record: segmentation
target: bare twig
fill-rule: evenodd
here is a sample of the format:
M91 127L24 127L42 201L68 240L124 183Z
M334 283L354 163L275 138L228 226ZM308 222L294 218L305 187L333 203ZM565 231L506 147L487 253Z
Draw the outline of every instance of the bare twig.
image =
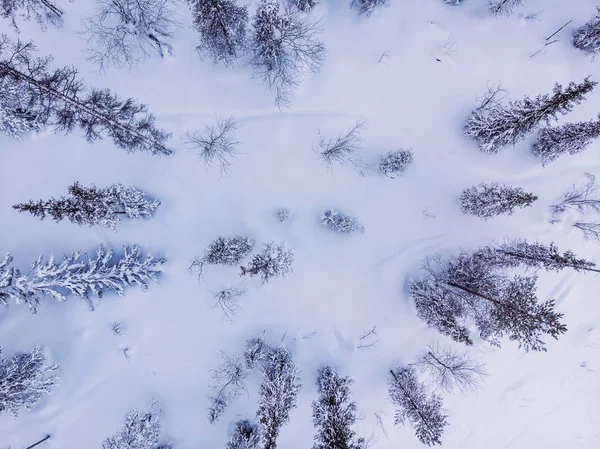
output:
M374 338L378 335L376 331L376 326L372 326L371 328L365 331L359 335L359 341L356 348L365 350L373 348L377 344L379 340Z
M557 30L549 36L544 39L547 41L548 41L562 30L568 25L572 22L572 18Z
M51 435L46 435L44 438L35 443L31 445L24 449L31 449L46 441L51 438Z
M238 286L233 286L231 287L225 287L216 292L210 292L213 296L215 303L212 307L219 307L222 311L224 318L228 321L232 322L234 318L241 309L238 303L238 298L246 292Z

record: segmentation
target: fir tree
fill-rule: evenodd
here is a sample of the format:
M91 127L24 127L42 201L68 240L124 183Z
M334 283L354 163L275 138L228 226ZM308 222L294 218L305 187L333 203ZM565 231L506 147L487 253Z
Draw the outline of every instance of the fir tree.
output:
M521 188L494 183L488 184L482 183L478 186L474 186L463 191L460 198L462 212L487 219L501 214L512 215L516 207L521 208L532 206L530 205L539 198L536 195L526 192Z
M543 165L545 166L556 159L563 154L567 153L574 155L584 151L590 144L594 140L600 137L600 118L597 120L593 120L585 122L570 123L557 127L546 127L541 129L536 140L531 149L532 153L541 159Z
M276 96L275 102L279 106L286 106L294 90L300 85L303 73L308 69L318 72L322 63L325 49L323 43L316 38L320 31L319 25L308 21L295 10L288 7L282 10L279 3L275 0L261 0L253 20L253 32L251 42L252 56L250 62L254 69L255 75L265 81Z
M318 399L312 402L313 418L313 423L317 431L314 441L313 449L359 449L364 448L364 439L355 439L355 433L351 428L356 420L356 403L351 400L350 387L354 381L347 377L340 377L334 368L327 366L319 370L317 380Z
M260 426L261 438L263 442L263 449L276 449L278 436L282 427L289 422L289 412L297 406L297 397L301 386L300 373L295 364L290 353L284 348L280 347L272 350L267 353L261 367L262 382L259 393L259 407L257 413L257 420Z
M200 54L209 56L216 63L221 62L227 65L233 62L242 55L246 48L247 44L248 10L247 6L240 6L233 0L187 0L192 11L194 21L194 25L200 36L201 43L197 48Z
M29 409L46 395L52 391L57 381L55 372L59 369L59 365L47 365L43 347L35 347L31 353L19 353L7 359L2 353L2 347L0 347L0 412L7 411L16 417L21 408Z
M117 146L129 152L146 151L152 154L169 154L173 152L164 146L170 135L154 126L154 116L147 112L147 107L131 98L122 99L107 89L93 89L85 95L83 83L77 77L77 71L71 67L50 70L51 57L40 58L31 56L35 48L32 43L17 42L13 45L4 34L0 39L0 82L4 87L11 86L22 94L21 107L8 113L12 117L25 115L35 120L39 126L53 126L55 130L70 133L77 127L82 130L88 142L93 142L105 136L109 136Z
M400 367L390 371L391 376L388 381L390 399L397 408L395 415L395 424L403 425L408 421L412 426L418 439L424 444L429 445L442 444L441 439L445 426L448 424L446 420L447 416L442 411L442 398L436 394L428 396L424 384L418 381L414 368L410 367Z
M526 97L522 100L512 101L507 104L497 101L486 101L481 106L474 110L468 118L464 127L465 135L474 139L478 144L481 151L488 153L496 153L503 147L515 144L544 123L548 124L552 120L556 120L558 114L564 115L571 111L574 105L581 103L585 98L585 94L591 92L597 83L586 78L583 82L578 84L572 82L565 88L558 84L555 85L552 95L539 95L535 98Z
M76 182L68 188L71 197L65 198L35 201L31 200L27 203L17 204L12 207L19 212L28 212L42 220L48 216L57 222L66 219L80 226L90 226L99 225L115 230L117 225L123 216L134 219L143 219L151 217L161 202L154 200L149 200L143 192L131 186L127 187L121 184L114 184L105 188L99 188L95 186L85 187Z
M200 277L203 273L203 268L205 264L212 265L234 266L240 263L253 249L255 245L255 241L252 237L238 236L229 237L219 237L209 244L209 246L205 249L204 256L196 258L192 263L191 268L198 267Z
M162 427L160 421L162 412L157 401L154 400L149 403L148 409L145 413L135 409L128 412L125 418L125 422L123 427L119 432L103 441L102 445L102 449L170 449L170 443L159 444L162 432Z
M367 17L371 15L376 8L385 6L389 6L390 0L350 0L350 7L357 9L358 13Z
M48 24L59 27L63 24L63 11L59 8L50 0L0 0L0 17L10 20L14 28L18 30L17 21L17 17L24 20L34 19L44 31Z
M268 282L272 277L285 276L293 271L294 253L294 249L286 249L283 242L277 245L273 243L265 244L262 253L255 254L246 267L241 266L241 276L247 275L251 276L259 275L263 284Z
M457 341L472 345L468 327L471 323L476 326L482 339L499 346L499 339L505 335L527 351L546 351L545 344L540 337L546 334L556 339L566 331L566 326L559 321L563 315L555 312L553 300L540 303L535 294L537 277L516 275L510 279L505 272L505 268L476 252L472 256L464 252L446 262L438 257L427 259L424 266L425 277L409 284L409 294L414 299L419 317L432 327Z
M575 47L586 52L590 56L595 57L600 51L600 7L597 7L597 12L588 22L576 30L573 35L573 43Z
M225 449L259 449L260 441L260 435L258 427L247 420L241 420L236 422L232 436L227 444L226 443Z
M137 286L146 291L148 280L157 281L159 271L158 266L164 263L165 259L158 259L149 254L145 254L136 246L125 246L123 257L116 258L112 250L100 246L95 255L84 252L75 252L57 262L52 254L45 262L41 255L24 274L10 266L12 259L8 254L0 265L0 303L7 306L9 300L13 300L18 304L27 304L32 313L36 313L39 304L42 298L49 296L59 301L65 301L68 293L83 298L93 311L92 295L101 298L105 292L113 292L121 296L126 286Z

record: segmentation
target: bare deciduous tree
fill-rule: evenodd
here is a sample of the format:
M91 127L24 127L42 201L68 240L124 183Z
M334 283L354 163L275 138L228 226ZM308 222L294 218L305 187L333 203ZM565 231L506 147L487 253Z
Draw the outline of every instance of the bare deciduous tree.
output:
M361 135L361 131L365 128L365 122L361 121L353 126L350 130L335 137L328 137L320 135L319 143L317 149L320 159L324 161L329 171L332 172L334 165L338 164L341 166L348 164L354 167L359 174L363 175L363 150L360 143L364 140Z
M219 307L221 310L225 319L232 322L234 318L240 310L240 307L238 303L238 298L246 292L238 286L233 286L231 287L225 287L216 292L211 292L215 301L214 307Z
M211 402L209 409L208 417L209 423L214 424L225 411L230 402L238 398L243 394L247 392L246 380L249 373L239 358L232 358L227 356L221 352L222 363L210 372L213 383L212 388L215 394L210 398Z

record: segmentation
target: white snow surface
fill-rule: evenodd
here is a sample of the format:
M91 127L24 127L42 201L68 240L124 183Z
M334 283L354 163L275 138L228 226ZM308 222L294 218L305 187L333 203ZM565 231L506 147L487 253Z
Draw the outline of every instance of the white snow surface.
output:
M130 288L122 299L108 294L92 313L84 302L71 297L65 304L46 300L34 317L25 306L11 305L0 313L0 342L8 354L45 344L51 362L61 364L60 385L29 412L0 415L0 445L21 449L51 433L43 449L93 449L122 426L126 412L156 398L161 403L165 433L178 449L223 448L235 420L255 417L258 379L253 379L249 395L234 403L214 427L206 421L211 369L218 363L220 350L233 354L242 350L245 339L264 332L291 350L304 376L298 405L278 439L280 449L306 449L312 445L311 400L316 397L316 369L328 363L355 379L353 394L358 406L357 434L371 440L372 448L421 448L410 426L395 427L386 382L390 368L413 361L426 344L436 341L462 348L427 327L417 317L406 291L407 280L419 274L422 258L437 252L448 256L508 236L556 242L560 248L600 263L600 242L586 242L568 223L549 225L549 205L574 184L582 183L586 172L600 175L600 141L578 156L565 156L545 168L528 152L533 137L494 156L481 154L474 143L462 137L462 123L489 81L501 82L514 99L551 91L555 82L581 81L587 75L600 82L600 61L593 62L571 44L570 34L596 12L594 0L529 0L510 18L485 17L485 0L466 0L456 7L439 0L392 0L390 8L379 9L369 18L359 17L344 1L324 0L312 14L323 17L327 57L321 73L309 75L287 109L277 110L272 96L246 66L228 69L200 59L194 49L198 41L186 5L182 3L173 57L153 57L131 70L115 68L100 76L84 56L85 43L75 33L93 5L92 0L58 1L67 13L64 28L41 31L34 22L21 25L20 39L34 39L40 55L53 54L55 66L75 65L88 86L107 87L148 104L159 125L174 133L171 158L125 153L107 139L89 146L78 133L66 136L47 130L19 141L0 136L0 253L10 252L22 271L40 254L64 254L76 249L94 250L102 242L116 249L129 242L168 260L159 284L151 284L147 292ZM445 394L449 425L443 437L443 447L461 449L600 448L600 278L567 270L540 274L539 299L555 299L569 331L557 341L548 341L548 353L526 353L507 340L499 351L477 341L468 353L487 364L488 374L477 394ZM153 220L122 222L117 231L39 220L12 210L11 205L33 199L62 196L74 180L86 185L132 184L163 201ZM238 268L205 266L206 281L198 281L187 268L215 237L239 234L251 236L259 242L283 241L296 251L294 273L261 286L259 278L246 279L241 311L231 324L213 306L211 290L241 282ZM349 166L329 173L314 151L320 133L338 134L361 120L366 122L364 149L369 162L390 150L412 147L416 160L403 177L393 180L368 171L363 178ZM231 114L240 119L240 154L228 179L209 171L182 144L183 134ZM533 207L487 221L461 214L458 199L462 189L484 181L516 184L540 196ZM361 219L365 234L338 235L319 224L320 214L331 207ZM590 119L599 113L600 87L559 123ZM379 343L371 350L356 350L358 335L376 324ZM574 21L558 34L559 40L531 59L550 34L570 19ZM274 214L283 206L292 209L291 219L281 224ZM110 327L115 320L124 323L125 336L114 336ZM1 22L0 31L16 36L6 20ZM442 48L450 37L455 43L448 53ZM540 12L538 19L526 20L527 14ZM377 425L376 413L381 416L385 432Z

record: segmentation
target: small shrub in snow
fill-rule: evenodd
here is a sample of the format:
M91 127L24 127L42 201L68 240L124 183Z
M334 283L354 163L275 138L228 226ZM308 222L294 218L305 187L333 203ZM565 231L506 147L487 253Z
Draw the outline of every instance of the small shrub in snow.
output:
M197 152L199 157L204 163L206 171L216 166L220 171L220 175L230 176L232 161L238 154L236 147L239 143L235 137L236 131L240 128L239 124L233 116L227 118L217 118L216 127L206 126L203 132L194 132L186 133L186 137L185 144L192 150Z
M246 420L241 420L236 422L232 436L226 445L224 449L259 449L260 443L260 435L259 428L254 424Z
M293 271L294 253L293 249L286 249L283 242L277 245L273 243L265 244L262 253L254 255L246 267L241 266L241 276L249 275L251 277L256 275L260 276L262 283L267 283L273 277L285 276Z
M508 16L513 14L515 7L522 6L523 2L522 0L490 0L488 4L488 10L490 14L497 17L502 16Z
M213 265L236 266L251 252L255 245L255 240L249 237L238 236L232 237L219 237L209 244L202 258L198 258L192 263L191 268L195 267L199 267L199 274L201 277L204 264Z
M321 223L327 227L339 233L348 234L360 233L364 232L364 227L360 223L356 217L347 216L334 209L332 209L323 213L321 217Z
M350 387L353 382L351 378L339 376L334 368L327 366L318 370L317 387L319 398L312 402L313 424L318 431L314 438L315 442L312 449L360 449L365 448L365 441L361 438L356 439L355 434L352 428L356 420L356 403L352 401Z
M535 142L531 149L532 153L536 156L540 158L544 166L558 158L561 155L567 153L573 155L584 151L594 139L600 138L600 119L584 122L570 123L557 127L546 127L541 129Z
M14 205L13 209L22 212L28 212L42 220L48 216L57 222L66 219L81 226L91 226L98 225L115 230L117 225L123 216L134 219L143 219L152 217L160 202L156 200L148 199L145 193L132 186L127 187L121 184L114 184L104 188L99 188L95 186L85 187L76 182L68 188L70 196L66 198L34 201Z
M157 401L153 400L149 404L147 412L143 412L133 409L126 414L124 426L119 432L103 441L102 445L102 449L170 449L170 443L160 444L162 430L160 420L162 412Z
M362 122L358 122L355 126L345 133L341 134L336 137L327 137L321 136L319 141L318 150L320 159L324 161L329 171L333 171L334 164L338 164L341 166L348 164L352 166L362 175L363 160L362 156L363 150L360 144L363 140L360 134L366 123Z
M158 281L159 267L166 260L161 258L156 258L149 254L145 254L136 246L124 246L124 256L115 259L113 251L100 245L95 255L85 252L75 252L65 257L58 263L52 254L45 262L41 256L33 263L25 274L11 267L12 258L8 254L0 264L0 304L7 305L10 298L18 304L27 304L32 313L36 313L40 301L44 296L49 296L59 301L65 301L68 293L84 299L93 311L92 295L101 298L105 292L113 292L121 296L126 286L137 286L146 291L148 280Z
M589 55L595 57L600 51L600 7L597 7L597 11L593 18L574 32L573 39L573 43L575 47L584 51Z
M414 157L413 151L409 149L398 150L389 152L381 157L379 164L379 171L380 173L393 179L403 174L409 166L413 163Z
M229 65L242 55L247 45L248 7L239 5L233 0L187 0L193 14L194 26L200 35L201 44L196 48L201 55L208 55L215 63L219 62Z
M522 188L502 185L495 183L487 184L483 183L478 186L474 186L463 191L460 200L462 213L474 215L485 219L504 214L511 215L517 207L522 208L530 206L538 197L530 193L525 192Z
M572 82L564 89L560 84L556 84L551 95L547 94L539 95L535 98L526 97L521 100L504 103L497 99L497 93L502 90L489 91L484 97L480 106L472 111L464 126L465 135L474 139L478 144L481 151L488 153L496 153L502 148L509 145L514 145L528 134L536 129L543 123L547 124L552 120L556 120L558 114L564 115L571 111L573 107L585 99L585 95L593 90L597 83L586 78L583 82L578 84Z
M125 335L125 332L123 323L119 322L114 322L111 327L111 329L114 335L119 336L121 336Z
M428 395L424 384L418 381L414 367L400 367L390 371L391 376L388 381L390 398L397 408L395 415L395 424L403 425L408 421L413 427L420 442L429 446L437 444L442 444L441 437L447 424L446 417L442 408L442 398L437 395Z
M389 6L390 0L350 0L350 6L358 11L359 14L367 16L367 17L371 15L375 8L385 6Z
M35 347L31 353L19 353L7 359L2 353L2 347L0 347L0 412L7 411L16 417L21 408L29 409L46 395L50 393L58 380L54 372L59 369L59 365L47 365L43 351L43 347Z
M291 215L291 210L288 208L284 207L277 210L276 215L277 220L281 223L287 222Z

